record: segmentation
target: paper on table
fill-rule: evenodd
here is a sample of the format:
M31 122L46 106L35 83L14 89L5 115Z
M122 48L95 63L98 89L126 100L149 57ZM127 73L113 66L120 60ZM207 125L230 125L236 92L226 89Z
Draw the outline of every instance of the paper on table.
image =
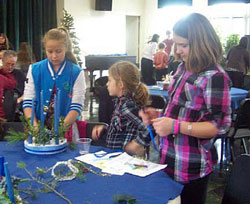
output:
M102 169L102 172L118 175L123 175L124 173L128 173L142 177L144 177L165 168L168 165L162 165L143 160L141 159L135 158L131 156L126 153L122 153L122 154L114 158L108 158L115 153L110 153L100 158L96 158L94 154L89 154L77 157L76 158L76 159L92 165L101 169ZM97 154L104 153L102 152L97 152Z
M105 168L101 171L108 173L112 173L112 169L116 169L118 167L124 170L126 174L127 173L128 173L142 177L148 176L149 175L160 170L165 168L168 165L163 165L154 163L133 157L124 152L124 153L109 161L105 164L106 168Z
M76 157L75 159L86 163L101 169L104 170L102 169L106 168L106 163L109 161L115 159L109 157L121 154L120 152L116 152L107 154L106 153L105 151L99 151L94 154L101 155L103 154L105 156L100 157L96 157L93 153L92 155L91 153ZM120 171L118 167L117 169L113 170L112 174L119 175L123 175L125 172L121 169Z

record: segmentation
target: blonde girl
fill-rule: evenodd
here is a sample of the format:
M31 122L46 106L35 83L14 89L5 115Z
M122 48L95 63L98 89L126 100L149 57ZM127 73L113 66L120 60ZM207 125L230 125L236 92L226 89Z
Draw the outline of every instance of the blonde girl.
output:
M125 61L120 61L111 66L109 70L109 79L107 85L108 91L110 96L115 96L115 109L112 116L111 122L106 135L106 146L113 149L122 149L132 154L144 155L144 146L148 146L148 133L147 129L143 124L141 120L138 116L138 113L141 108L148 104L149 94L147 87L140 80L140 74L138 68L133 64L129 62ZM100 137L100 133L103 131L103 126L96 126L93 130L92 134L92 138L96 140Z
M32 99L36 99L36 105L34 121L34 125L37 126L37 120L41 120L41 117L45 118L45 124L49 127L51 126L50 119L54 112L54 95L60 91L60 117L64 117L64 125L67 127L73 123L81 113L85 92L85 81L82 69L78 66L75 58L72 52L72 46L70 38L66 30L62 28L56 28L48 31L45 35L43 41L44 46L47 57L48 58L34 64L30 65L29 70L27 75L28 81L25 86L23 106L25 116L29 118L31 117ZM43 113L41 113L41 103L43 106Z

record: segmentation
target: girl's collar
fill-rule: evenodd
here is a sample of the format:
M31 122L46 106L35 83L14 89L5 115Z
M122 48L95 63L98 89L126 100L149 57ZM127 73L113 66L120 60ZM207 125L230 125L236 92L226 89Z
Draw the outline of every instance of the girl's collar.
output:
M54 77L56 74L60 76L64 69L67 61L66 60L65 58L64 60L57 71L56 73L55 71L52 63L48 60L48 67L52 77Z

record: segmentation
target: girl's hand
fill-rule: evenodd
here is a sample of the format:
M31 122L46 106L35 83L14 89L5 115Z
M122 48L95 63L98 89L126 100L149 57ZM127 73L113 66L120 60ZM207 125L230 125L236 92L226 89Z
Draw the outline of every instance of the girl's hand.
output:
M160 113L160 112L153 108L147 108L144 110L140 110L139 112L139 116L141 117L144 124L146 126L150 124L152 124L152 119L158 118L158 117Z
M102 131L103 131L104 127L103 125L97 125L93 128L92 133L92 139L94 140L98 140Z
M159 136L163 137L172 133L172 123L173 119L166 117L160 117L162 118L157 118L152 120L153 124L153 126L156 132Z

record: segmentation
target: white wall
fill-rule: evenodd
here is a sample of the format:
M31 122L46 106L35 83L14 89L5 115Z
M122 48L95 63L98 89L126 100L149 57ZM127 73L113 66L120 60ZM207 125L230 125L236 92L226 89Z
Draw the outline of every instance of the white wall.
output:
M61 16L60 9L65 8L74 18L77 35L80 39L81 47L83 54L89 54L84 52L84 48L85 44L91 42L93 47L90 48L93 50L101 43L106 43L106 49L112 52L113 46L120 42L121 38L124 43L120 46L121 50L134 50L133 52L138 48L132 47L133 43L126 42L129 38L125 34L130 32L125 27L129 27L127 21L127 16L134 16L140 19L139 38L139 50L138 59L140 62L140 54L145 44L154 33L160 34L160 40L165 39L165 30L172 30L172 27L178 19L189 12L197 12L202 13L209 17L213 20L211 16L214 14L211 11L207 6L208 0L193 0L193 7L180 8L179 10L170 8L158 9L158 0L112 0L113 4L112 11L95 11L95 0L57 0L58 16ZM249 19L250 13L250 6L247 4L249 12L247 17L245 34L250 34L250 23ZM116 38L110 38L110 36L105 36L108 29ZM121 36L115 33L122 33L117 31L121 29L125 30ZM108 27L106 24L107 21L111 21L113 25ZM89 40L95 38L95 41Z
M118 49L116 47L120 42L120 52L126 53L126 16L141 16L144 9L144 0L113 0L112 11L95 11L95 0L57 0L58 6L59 9L63 7L73 16L74 20L74 24L76 31L77 35L80 39L80 46L84 55L92 54L101 43L104 47L105 45L106 52L110 52L111 55L115 53L114 49ZM60 16L60 10L58 10L58 16ZM122 28L125 32L120 32ZM85 45L88 45L87 49L85 49ZM89 54L86 50L91 50ZM100 53L93 53L96 54Z

